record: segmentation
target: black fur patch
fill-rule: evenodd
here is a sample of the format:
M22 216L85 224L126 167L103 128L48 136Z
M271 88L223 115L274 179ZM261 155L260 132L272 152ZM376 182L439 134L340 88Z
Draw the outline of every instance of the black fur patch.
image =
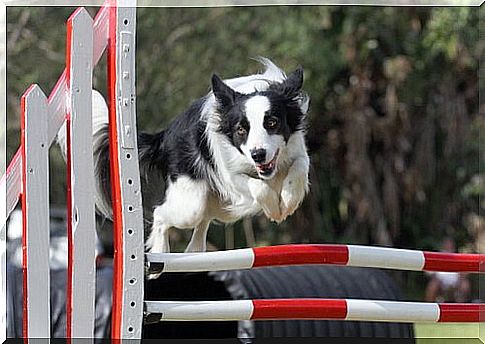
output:
M240 146L246 142L248 134L250 130L250 125L245 113L244 106L245 101L251 97L247 95L239 95L237 98L236 103L229 107L224 106L217 111L221 114L219 128L219 132L225 135L230 140L231 144L237 148L241 154ZM245 129L245 133L240 133L239 128Z
M139 135L139 152L141 165L146 164L162 171L162 174L174 181L181 175L187 175L194 179L202 179L207 177L207 166L213 167L213 163L206 138L205 131L207 123L200 120L200 115L201 109L205 102L205 98L201 98L192 104L186 112L176 118L168 127L165 131L152 135L144 133Z
M213 92L218 102L218 111L221 115L219 131L225 135L236 148L242 153L240 146L245 143L250 129L245 112L245 104L248 99L255 96L264 96L268 98L270 102L270 109L265 115L264 123L266 131L271 135L282 135L286 142L292 134L305 128L304 115L301 111L300 106L298 101L301 96L301 89L303 82L303 70L300 68L288 76L284 82L278 83L272 83L266 91L256 91L250 94L242 94L232 89L227 85L216 75L213 76L212 81ZM265 125L271 119L277 121L277 126L270 128ZM239 131L240 126L247 130L246 135L241 135Z

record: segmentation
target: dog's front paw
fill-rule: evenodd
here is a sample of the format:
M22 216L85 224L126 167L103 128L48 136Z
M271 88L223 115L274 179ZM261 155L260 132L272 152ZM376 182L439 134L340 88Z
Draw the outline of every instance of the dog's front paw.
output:
M251 179L249 183L249 187L252 195L257 204L261 207L266 217L275 222L279 223L283 220L280 209L280 204L278 194L274 190L270 188L268 184L260 180L255 179Z
M281 212L279 206L278 198L276 197L277 198L272 198L270 202L264 202L260 203L264 213L268 219L279 224L280 223L284 220ZM276 194L275 192L275 196L277 196Z
M282 221L295 212L302 202L308 189L308 181L306 176L301 176L303 177L287 179L284 181L281 193L280 208Z
M283 221L282 214L280 209L279 198L277 193L265 184L267 189L264 192L264 196L257 200L258 203L261 207L267 218L277 223L281 223Z

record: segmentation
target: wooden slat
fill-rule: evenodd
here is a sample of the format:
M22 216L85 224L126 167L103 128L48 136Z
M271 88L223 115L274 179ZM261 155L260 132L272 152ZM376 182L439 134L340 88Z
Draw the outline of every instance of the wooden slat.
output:
M6 214L0 218L0 228L4 227L7 219L18 202L21 191L21 150L20 147L10 163L5 174L0 179L0 193L5 189L6 199L6 205L3 204L4 200L0 198L0 207L6 210ZM66 111L66 91L67 87L66 82L66 70L64 70L48 98L48 138L49 146L53 143L59 130L64 122ZM106 3L99 11L94 22L93 43L93 66L98 63L107 45L108 31L108 8Z
M68 90L67 140L68 227L68 282L67 305L67 337L78 338L92 338L94 333L95 305L95 277L96 235L94 193L95 193L92 136L92 82L93 20L84 8L79 8L70 16L67 25L66 74L66 82Z
M23 231L22 236L23 258L23 334L25 338L48 338L50 334L50 300L49 255L49 182L48 151L47 99L38 85L32 85L24 94L21 99L21 142L23 166L22 173L22 180L23 188L22 199Z

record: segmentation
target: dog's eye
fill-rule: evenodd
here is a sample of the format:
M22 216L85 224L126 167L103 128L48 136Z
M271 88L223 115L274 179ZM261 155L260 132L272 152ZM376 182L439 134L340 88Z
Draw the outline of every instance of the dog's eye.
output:
M277 127L278 123L277 119L273 118L269 118L266 122L266 127L269 129L273 129Z
M237 134L241 136L243 136L247 134L247 130L244 127L240 126L239 126L237 130Z

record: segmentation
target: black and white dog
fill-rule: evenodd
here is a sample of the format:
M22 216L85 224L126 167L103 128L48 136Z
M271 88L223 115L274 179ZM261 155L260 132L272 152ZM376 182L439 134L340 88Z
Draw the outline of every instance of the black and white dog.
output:
M309 98L302 90L303 70L299 68L288 76L268 59L260 58L266 69L264 73L235 78L223 81L215 74L212 78L212 92L196 101L164 130L156 134L141 133L138 137L140 170L154 169L160 171L163 178L155 182L165 185L163 202L154 208L152 230L145 246L152 252L170 252L168 229L173 227L183 229L193 229L193 234L185 252L205 251L208 226L214 219L227 224L263 211L268 218L279 223L284 220L298 208L308 190L309 159L305 142L305 116L308 110ZM99 93L93 90L93 126L96 178L98 183L96 201L98 210L107 217L111 217L109 183L108 140L108 112L105 101ZM65 147L65 129L61 128L57 139L61 147ZM149 187L153 180L144 184Z

